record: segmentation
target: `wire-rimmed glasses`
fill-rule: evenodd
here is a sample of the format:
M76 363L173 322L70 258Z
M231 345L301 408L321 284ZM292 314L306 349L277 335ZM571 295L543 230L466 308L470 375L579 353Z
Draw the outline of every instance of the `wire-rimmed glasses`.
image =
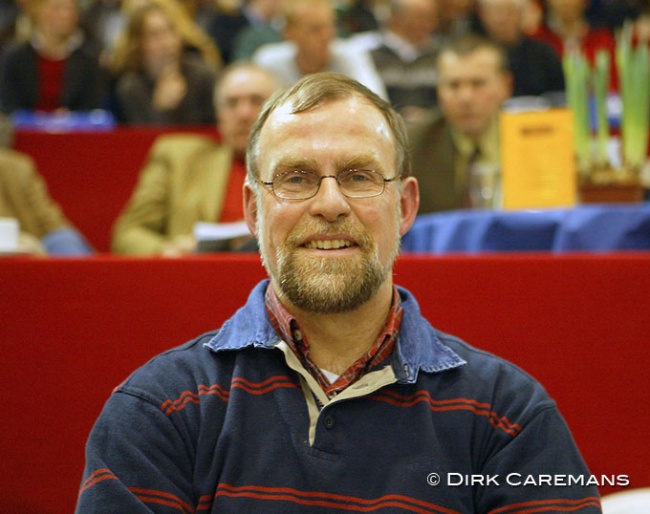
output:
M400 175L390 178L386 178L377 171L368 169L347 169L336 175L330 175L322 176L313 171L293 170L280 173L274 177L272 181L260 181L263 185L270 186L274 195L280 199L289 200L304 200L314 197L318 192L323 179L332 178L336 180L343 195L349 198L368 198L378 196L384 192L386 183L399 179Z

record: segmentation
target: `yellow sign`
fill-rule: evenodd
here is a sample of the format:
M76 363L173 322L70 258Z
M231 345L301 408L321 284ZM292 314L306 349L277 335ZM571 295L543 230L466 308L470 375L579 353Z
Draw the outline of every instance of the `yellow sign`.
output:
M570 207L575 205L577 200L577 175L573 136L573 114L567 109L550 109L550 110L530 112L502 112L500 120L501 173L502 200L504 209L516 209Z

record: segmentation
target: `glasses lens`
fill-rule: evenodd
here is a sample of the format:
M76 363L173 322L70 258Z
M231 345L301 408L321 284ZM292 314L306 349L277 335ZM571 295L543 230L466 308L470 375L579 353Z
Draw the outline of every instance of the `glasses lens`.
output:
M372 170L358 169L350 169L339 174L338 179L343 194L349 197L360 198L380 195L384 189L384 180L382 175Z
M298 170L284 173L276 176L273 181L273 190L275 194L281 198L290 199L300 199L307 198L314 195L318 190L320 178L313 172L302 171Z
M343 195L352 198L361 198L377 196L383 193L385 185L385 181L382 175L372 170L360 169L350 169L342 172L337 176L322 177L313 172L300 170L289 171L278 175L273 179L272 186L273 191L276 196L283 199L299 200L310 198L316 195L323 178L336 178Z

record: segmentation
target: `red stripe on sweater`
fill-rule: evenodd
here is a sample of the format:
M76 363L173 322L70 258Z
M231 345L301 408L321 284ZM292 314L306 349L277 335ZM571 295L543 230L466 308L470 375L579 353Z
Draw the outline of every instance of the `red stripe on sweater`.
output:
M215 395L225 402L229 400L230 392L232 388L238 388L255 395L262 395L278 388L298 388L298 386L289 376L273 376L261 382L252 382L240 377L233 378L231 384L231 389L225 389L219 384L209 385L198 385L197 392L191 391L185 391L176 399L168 399L163 402L160 407L163 412L168 416L183 409L189 404L199 404L201 396L210 395Z
M422 390L414 394L405 396L392 391L382 391L370 397L372 399L385 402L400 407L410 407L420 402L428 403L432 411L439 412L459 410L467 410L474 413L474 414L487 417L490 424L494 427L500 429L514 437L520 433L522 428L519 424L513 423L505 416L500 416L493 411L489 403L483 403L472 399L462 398L457 398L446 400L434 400L428 391Z
M130 487L129 490L140 500L145 503L165 505L176 509L188 514L192 514L195 512L192 505L173 494L157 490Z
M589 507L593 507L600 508L600 499L594 496L577 499L552 499L524 502L503 507L490 511L489 514L529 514L541 512L574 512Z
M221 483L218 487L214 498L221 496L240 498L246 498L273 501L285 501L304 506L315 506L360 512L370 512L379 510L384 508L393 507L420 514L461 514L456 511L442 507L410 497L401 495L387 495L373 499L368 499L324 492L302 491L290 488L252 486L233 486Z
M84 482L80 490L79 495L85 491L98 483L108 479L117 480L117 478L109 469L105 468L101 468L92 473Z

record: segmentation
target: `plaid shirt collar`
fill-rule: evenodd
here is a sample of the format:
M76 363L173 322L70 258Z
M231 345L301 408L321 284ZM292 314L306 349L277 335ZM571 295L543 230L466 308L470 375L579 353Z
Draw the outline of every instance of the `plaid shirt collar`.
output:
M396 288L394 288L392 304L384 326L378 337L368 352L354 363L332 383L310 357L310 349L308 340L300 328L297 319L290 314L277 298L272 286L268 286L265 297L265 303L269 318L274 329L278 334L290 347L305 368L317 381L325 393L331 398L349 386L370 370L384 362L391 354L395 346L402 319L402 310L400 296Z

